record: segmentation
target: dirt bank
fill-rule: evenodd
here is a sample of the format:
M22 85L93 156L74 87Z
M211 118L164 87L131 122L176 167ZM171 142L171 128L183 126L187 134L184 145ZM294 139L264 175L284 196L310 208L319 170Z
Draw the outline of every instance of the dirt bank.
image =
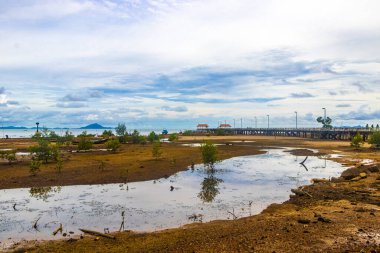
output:
M270 206L260 214L255 216L228 221L216 221L202 224L196 223L180 228L151 233L137 233L129 232L115 233L116 240L86 236L82 239L73 239L40 243L29 242L27 247L17 251L40 252L380 252L380 176L378 164L380 157L378 152L367 149L358 152L352 149L347 142L317 141L289 138L258 137L240 137L241 139L257 141L246 146L236 142L231 146L239 150L257 150L270 146L287 146L317 149L322 153L327 154L335 153L340 155L332 159L353 167L343 173L343 177L332 181L315 183L297 190L296 194L283 204ZM213 140L222 143L240 139L237 137L231 138L222 138L218 137ZM226 145L226 152L230 152L231 147ZM195 141L193 137L182 141ZM363 159L371 159L364 162L369 165L363 165Z
M56 172L56 163L52 162L42 165L40 171L37 176L31 176L29 169L29 162L27 158L23 158L23 162L18 162L11 164L3 161L0 165L0 189L45 186L58 186L85 184L122 183L157 179L169 176L179 171L184 170L193 163L201 163L200 151L198 147L193 147L183 146L181 142L176 143L162 143L162 156L157 160L152 157L152 145L128 144L122 145L120 150L115 153L104 151L105 146L99 145L95 145L92 152L71 152L75 147L70 148L63 152L63 167L60 174ZM218 146L220 160L237 156L250 155L261 153L258 147L246 144L248 145L222 145ZM0 144L0 148L15 148L19 151L26 151L28 146L34 145L31 140L22 139L11 142L7 142L8 145Z

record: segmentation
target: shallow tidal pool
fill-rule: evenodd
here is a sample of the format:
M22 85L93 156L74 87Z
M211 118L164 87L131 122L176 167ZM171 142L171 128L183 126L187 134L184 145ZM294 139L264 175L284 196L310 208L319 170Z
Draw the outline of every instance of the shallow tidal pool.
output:
M225 160L217 164L214 170L205 169L203 165L199 165L169 177L157 180L122 184L86 185L55 187L27 188L0 190L0 249L6 247L15 242L22 240L63 238L59 232L55 237L52 233L62 224L64 233L70 236L80 235L79 227L103 232L105 228L112 232L120 229L123 212L125 216L124 230L153 231L168 228L176 227L197 221L209 221L219 219L231 219L235 216L239 218L259 213L271 203L281 203L288 199L292 188L308 184L312 178L326 178L338 176L345 168L336 162L316 157L309 157L305 163L305 167L299 164L306 157L297 157L285 151L291 149L269 149L265 154L250 156L237 157Z

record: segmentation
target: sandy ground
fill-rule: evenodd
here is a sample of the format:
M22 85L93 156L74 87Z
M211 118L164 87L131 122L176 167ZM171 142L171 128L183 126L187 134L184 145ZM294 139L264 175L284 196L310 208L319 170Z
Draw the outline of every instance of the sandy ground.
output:
M47 242L28 242L21 247L14 248L16 252L202 252L380 252L380 176L378 164L380 160L379 152L366 148L358 151L351 148L348 142L312 140L305 139L244 136L223 137L208 137L216 142L234 144L219 146L221 156L234 156L258 152L264 147L292 147L318 149L320 154L338 154L345 155L331 159L353 167L343 173L342 177L325 182L320 182L298 189L287 202L270 206L259 215L228 221L215 221L207 223L196 223L180 228L151 233L136 233L129 231L114 233L116 240L85 235L83 239L74 238ZM167 156L161 160L177 159L172 170L164 173L172 173L184 168L176 165L199 161L199 150L192 148L167 144ZM142 157L148 156L149 146L141 147L133 147L126 145L125 149L134 154L130 160L136 159L147 168L153 167L158 164L149 156L145 161ZM69 158L68 165L72 160L77 165L90 159L95 159L95 155L79 154ZM182 137L181 142L199 141L206 137ZM18 185L22 185L27 175L15 176ZM119 154L103 154L99 156L109 156L109 162L114 167L114 156ZM310 151L298 149L298 155L311 155ZM21 169L18 164L13 166L15 170ZM186 157L180 158L180 153L186 153ZM3 165L0 171L10 169ZM69 164L63 173L69 173ZM244 143L236 142L241 140L252 141ZM179 152L170 151L170 147ZM85 174L87 170L79 170ZM146 172L141 177L150 173ZM0 174L2 179L4 174Z

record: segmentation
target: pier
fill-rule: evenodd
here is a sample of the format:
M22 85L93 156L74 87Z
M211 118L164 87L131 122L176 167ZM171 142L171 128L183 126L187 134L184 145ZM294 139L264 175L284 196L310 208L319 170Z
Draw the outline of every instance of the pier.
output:
M364 141L368 140L369 135L372 133L371 129L355 128L333 128L329 129L323 128L199 128L195 131L200 134L227 135L246 135L269 136L278 136L295 137L317 139L342 140L350 140L358 133L362 135Z

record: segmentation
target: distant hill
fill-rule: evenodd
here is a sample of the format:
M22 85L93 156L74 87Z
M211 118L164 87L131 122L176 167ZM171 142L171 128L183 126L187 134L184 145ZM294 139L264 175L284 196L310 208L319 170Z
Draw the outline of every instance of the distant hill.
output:
M18 130L19 129L23 130L24 129L29 129L27 127L23 127L11 126L7 126L3 127L0 128L4 129L13 129Z
M110 129L110 127L105 127L97 123L93 123L95 124L91 124L84 127L80 127L79 129Z

